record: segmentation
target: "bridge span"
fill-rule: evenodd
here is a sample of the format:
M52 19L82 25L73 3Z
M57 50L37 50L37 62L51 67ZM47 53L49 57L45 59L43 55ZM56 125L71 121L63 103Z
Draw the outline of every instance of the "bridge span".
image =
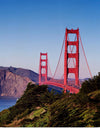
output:
M72 29L68 29L66 28L63 44L61 51L61 52L56 69L53 77L49 76L51 77L48 76L48 70L49 66L48 59L48 54L46 53L40 53L40 57L39 72L39 85L52 85L63 89L66 94L66 91L69 91L71 93L78 93L81 86L79 76L79 60L80 62L79 53L80 55L79 50L79 41L82 46L82 47L85 58L86 63L91 77L92 77L90 69L88 64L87 61L83 47L81 39L79 33L79 29L74 30ZM64 71L63 69L63 75L60 79L56 79L55 76L55 75L57 72L59 65L63 49L64 47L64 54L63 63L64 61L63 65L60 65L60 68L62 69L61 67L63 67ZM70 79L70 83L72 84L69 84L69 74L74 74L75 78L74 79ZM69 35L73 35L74 34L75 36L75 40L69 40ZM48 79L49 77L51 79ZM74 84L73 82L74 80ZM60 81L62 82L59 82Z

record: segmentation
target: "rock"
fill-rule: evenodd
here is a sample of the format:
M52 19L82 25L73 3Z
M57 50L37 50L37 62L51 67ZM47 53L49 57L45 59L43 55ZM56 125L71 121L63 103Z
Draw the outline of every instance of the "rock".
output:
M31 82L34 84L36 83L29 78L25 76L24 72L23 71L23 75L17 75L21 73L16 73L18 74L11 72L8 68L6 69L0 69L0 95L2 96L6 96L17 97L17 98L22 96L22 95L24 92L26 88L28 83Z

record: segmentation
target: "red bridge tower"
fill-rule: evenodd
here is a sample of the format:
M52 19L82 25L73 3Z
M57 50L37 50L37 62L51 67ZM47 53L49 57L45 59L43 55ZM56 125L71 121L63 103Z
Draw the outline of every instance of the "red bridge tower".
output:
M66 29L65 36L65 46L64 61L64 82L65 88L67 84L68 86L68 74L71 73L75 74L75 85L77 85L78 87L79 83L79 29L73 30L74 29L70 29L72 30ZM73 68L69 68L68 65L68 59L70 58L74 58L75 60L75 66ZM77 40L75 41L69 41L68 38L68 34L76 34ZM69 53L68 48L68 46L74 46L72 45L76 46L76 53L71 53L73 52Z
M41 85L43 81L47 81L47 72L48 62L48 58L47 53L40 53L40 59L39 72L39 85Z

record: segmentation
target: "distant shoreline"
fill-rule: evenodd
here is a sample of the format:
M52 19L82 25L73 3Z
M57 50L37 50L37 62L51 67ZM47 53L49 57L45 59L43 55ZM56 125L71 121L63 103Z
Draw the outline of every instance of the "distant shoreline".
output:
M17 101L18 98L10 96L0 96L0 99L16 99Z

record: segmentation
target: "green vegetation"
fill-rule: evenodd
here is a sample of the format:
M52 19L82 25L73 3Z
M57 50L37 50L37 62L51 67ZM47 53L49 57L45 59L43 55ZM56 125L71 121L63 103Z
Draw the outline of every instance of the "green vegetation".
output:
M53 90L49 92L46 85L40 86L29 83L26 90L24 94L17 102L14 106L8 109L1 112L0 115L0 126L15 127L41 127L89 127L99 127L100 125L100 72L98 75L93 78L88 80L83 83L79 93L77 94L68 94L70 93L62 94L56 94Z

